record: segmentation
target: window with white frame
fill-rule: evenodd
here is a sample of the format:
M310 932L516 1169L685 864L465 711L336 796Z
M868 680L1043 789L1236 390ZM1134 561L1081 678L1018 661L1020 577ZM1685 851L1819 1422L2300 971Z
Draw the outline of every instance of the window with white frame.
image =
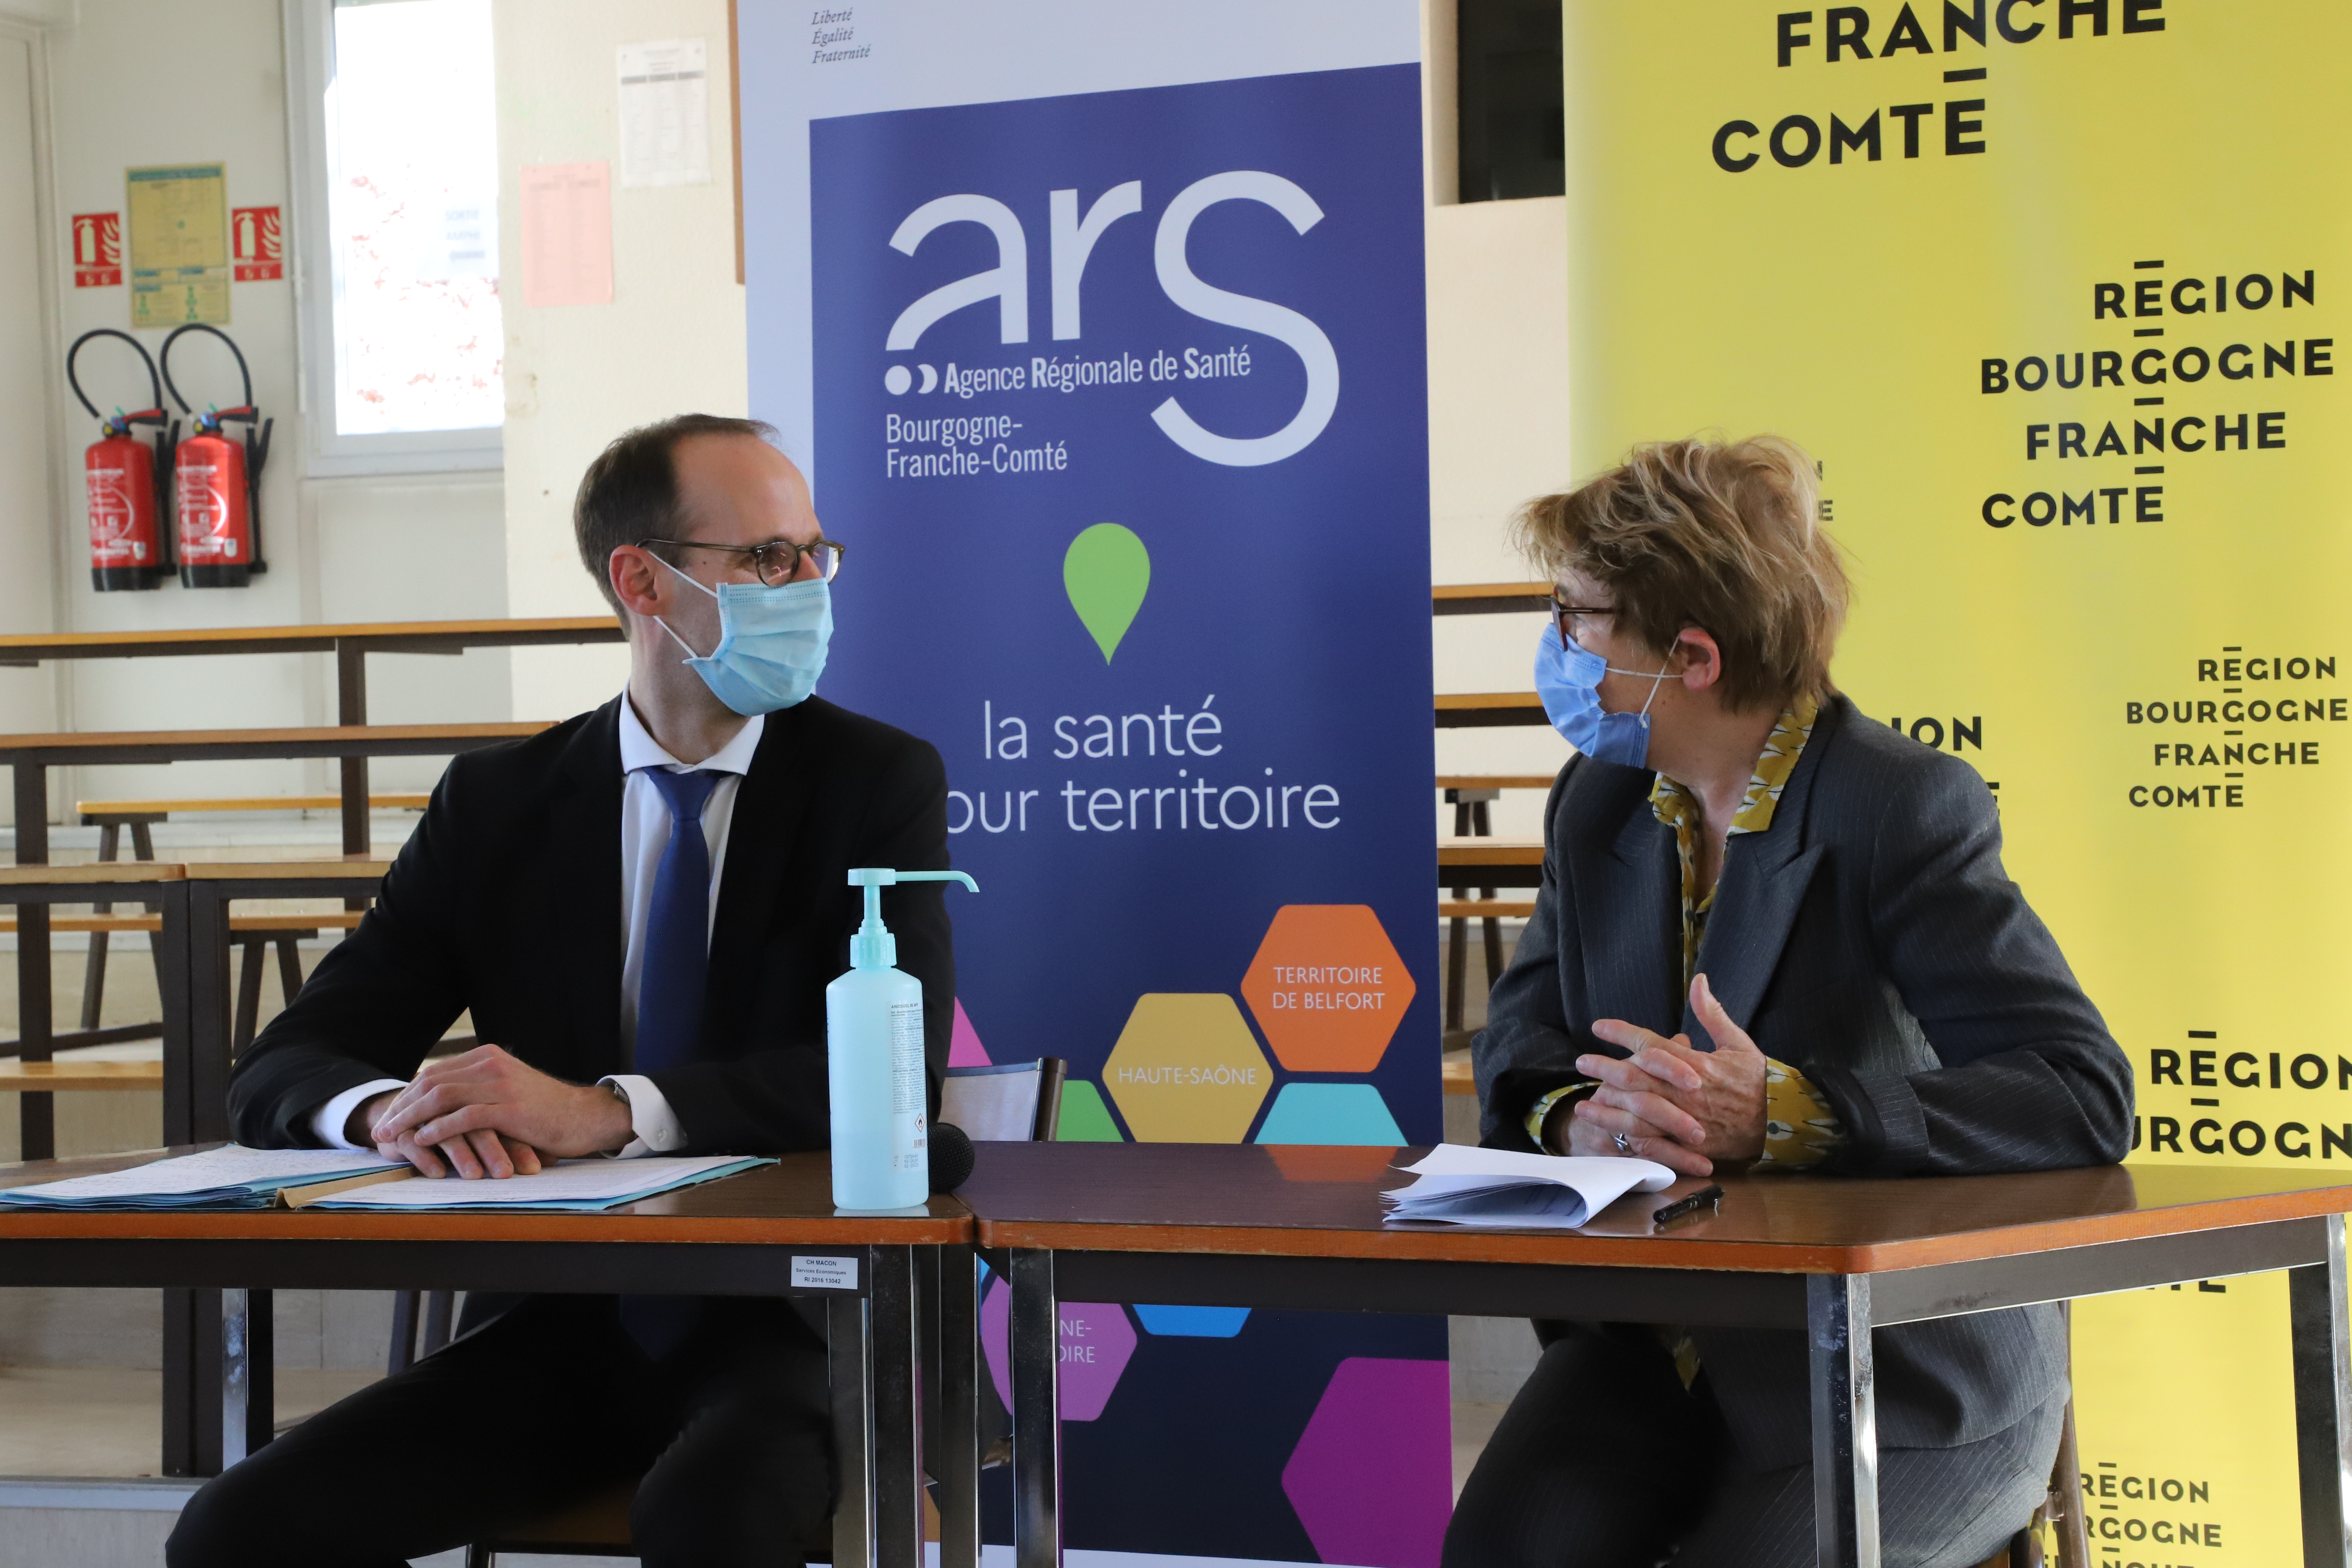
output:
M304 355L314 473L497 467L504 405L499 253L497 133L490 0L289 0L307 58L295 115L309 200L297 239L305 287Z

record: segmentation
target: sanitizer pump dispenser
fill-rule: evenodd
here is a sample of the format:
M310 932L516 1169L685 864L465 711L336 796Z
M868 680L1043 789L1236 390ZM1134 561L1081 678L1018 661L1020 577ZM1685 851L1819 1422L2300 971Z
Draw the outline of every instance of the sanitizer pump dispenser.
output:
M895 968L896 940L880 921L879 891L882 887L913 881L959 881L976 893L973 879L961 872L860 868L848 871L848 884L864 888L864 921L852 942L852 968L833 981L826 990L833 1196L835 1207L858 1210L902 1209L924 1205L929 1196L924 1006L920 982Z

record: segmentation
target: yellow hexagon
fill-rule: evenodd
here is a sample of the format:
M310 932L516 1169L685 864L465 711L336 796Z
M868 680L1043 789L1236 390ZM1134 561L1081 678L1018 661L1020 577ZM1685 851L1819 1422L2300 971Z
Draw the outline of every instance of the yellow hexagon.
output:
M1275 1077L1233 997L1223 994L1149 994L1139 998L1106 1063L1103 1080L1137 1142L1237 1142L1243 1140Z

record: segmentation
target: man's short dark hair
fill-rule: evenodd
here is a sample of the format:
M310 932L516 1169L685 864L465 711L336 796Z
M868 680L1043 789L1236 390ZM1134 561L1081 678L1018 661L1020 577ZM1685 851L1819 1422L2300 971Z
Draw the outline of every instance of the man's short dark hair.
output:
M609 581L609 560L614 548L654 537L680 538L684 528L674 464L675 448L682 440L700 436L736 436L772 442L777 432L761 420L688 413L629 430L610 443L586 469L573 502L575 537L583 563L607 600L619 609Z

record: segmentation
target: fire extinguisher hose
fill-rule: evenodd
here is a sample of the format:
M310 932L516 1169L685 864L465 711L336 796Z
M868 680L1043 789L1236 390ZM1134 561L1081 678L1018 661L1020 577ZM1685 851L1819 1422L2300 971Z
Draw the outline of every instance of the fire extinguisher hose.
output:
M180 394L171 376L168 362L173 346L182 337L191 332L203 332L216 338L228 347L236 363L241 377L243 395L240 401L244 407L253 406L253 389L249 369L240 349L227 334L208 324L190 323L176 328L164 339L160 354L163 382L184 414L193 415L194 411L185 397Z
M151 399L144 412L152 412L159 416L154 423L161 423L163 413L163 394L156 365L142 343L126 332L112 329L97 329L82 333L69 347L67 362L68 383L77 398L92 417L103 423L106 418L92 403L79 384L76 372L77 356L85 345L98 338L118 339L129 344L139 356L147 372L151 385Z

